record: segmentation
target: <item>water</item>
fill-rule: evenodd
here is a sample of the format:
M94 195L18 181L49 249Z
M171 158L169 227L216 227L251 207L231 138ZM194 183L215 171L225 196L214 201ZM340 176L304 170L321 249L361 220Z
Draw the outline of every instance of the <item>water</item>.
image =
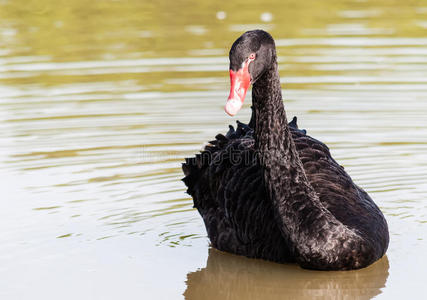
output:
M427 213L427 122L427 4L422 1L279 1L275 2L237 1L222 4L212 1L57 1L1 0L0 5L0 184L2 194L0 205L0 294L2 299L183 299L305 299L315 297L321 299L421 299L425 294ZM281 265L238 257L210 249L203 224L181 182L180 163L234 121L222 112L229 86L227 53L231 44L244 30L260 28L270 31L276 40L288 116L298 115L300 127L329 145L334 156L345 167L356 182L368 191L385 214L390 226L391 241L387 256L369 268L348 272L319 272L303 270L294 265ZM250 97L237 117L244 122L249 119Z

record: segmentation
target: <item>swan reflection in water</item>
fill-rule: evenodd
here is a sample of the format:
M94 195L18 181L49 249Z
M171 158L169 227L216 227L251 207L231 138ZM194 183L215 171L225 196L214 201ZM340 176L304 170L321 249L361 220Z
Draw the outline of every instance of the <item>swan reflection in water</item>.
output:
M213 299L229 300L234 299L304 299L370 299L379 294L385 286L388 275L389 264L386 256L367 268L350 271L313 271L303 269L294 264L278 264L260 260L256 260L223 252L210 248L206 267L187 274L187 288L184 293L185 299L190 300L202 299L206 300Z

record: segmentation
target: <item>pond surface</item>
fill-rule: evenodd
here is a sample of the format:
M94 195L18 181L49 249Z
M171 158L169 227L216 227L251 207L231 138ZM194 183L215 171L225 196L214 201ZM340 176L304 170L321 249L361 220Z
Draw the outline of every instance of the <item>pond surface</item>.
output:
M2 193L0 204L0 298L5 299L308 299L421 299L426 293L427 179L427 3L423 1L349 1L271 1L259 2L251 0L220 3L216 1L114 1L0 0L0 185ZM386 257L366 269L347 272L320 272L303 270L295 265L282 265L225 254L210 248L202 221L185 191L180 166L184 157L190 156L236 119L224 115L223 108L229 89L228 50L234 40L245 31L257 28L268 30L275 37L288 117L297 115L300 127L329 145L333 154L358 184L367 190L386 215L392 240ZM250 112L250 96L237 119L248 121Z

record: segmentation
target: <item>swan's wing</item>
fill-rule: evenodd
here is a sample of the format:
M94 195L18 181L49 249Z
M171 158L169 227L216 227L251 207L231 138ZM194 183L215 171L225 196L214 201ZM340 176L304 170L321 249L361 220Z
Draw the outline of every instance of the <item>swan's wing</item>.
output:
M318 194L322 202L328 209L333 210L337 207L349 206L353 203L360 200L359 188L355 185L350 177L341 165L340 165L333 159L329 149L325 144L307 135L303 135L296 131L292 131L294 142L309 182Z
M294 141L299 155L304 167L305 172L310 183L319 196L320 200L331 213L341 222L350 228L359 230L364 237L377 236L379 232L381 236L388 236L386 231L388 230L384 218L379 209L367 193L353 182L352 178L348 175L344 168L334 160L327 146L323 143L307 135L304 135L297 131L292 131ZM388 239L381 240L383 249L387 249Z

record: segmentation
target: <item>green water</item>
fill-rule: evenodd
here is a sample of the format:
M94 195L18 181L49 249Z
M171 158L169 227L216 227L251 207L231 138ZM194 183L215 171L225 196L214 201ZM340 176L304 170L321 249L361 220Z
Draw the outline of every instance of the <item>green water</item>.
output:
M427 3L423 1L251 1L106 1L0 0L0 225L0 298L5 299L369 299L422 299L425 294L427 219ZM236 119L228 117L223 110L229 87L227 50L243 31L256 28L268 30L275 37L288 117L298 115L299 125L311 135L328 144L334 157L345 167L356 183L366 189L383 211L389 223L391 239L387 257L367 269L348 272L318 272L303 270L294 265L281 265L233 256L210 249L203 223L185 191L180 166L183 158L194 153ZM243 121L249 120L250 96L237 118Z

